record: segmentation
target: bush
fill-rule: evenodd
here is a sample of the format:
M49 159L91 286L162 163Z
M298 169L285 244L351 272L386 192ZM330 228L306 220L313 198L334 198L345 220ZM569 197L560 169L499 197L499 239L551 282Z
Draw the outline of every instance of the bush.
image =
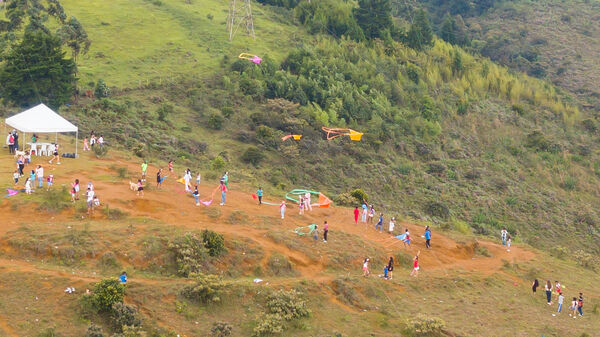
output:
M284 290L280 290L268 296L266 305L269 313L280 315L285 320L289 320L306 317L310 316L310 311L307 307L306 303L301 294L295 290L286 291Z
M124 326L123 329L123 333L121 334L116 334L111 337L147 337L147 334L138 326Z
M269 259L267 265L268 268L271 273L276 276L292 276L296 275L292 265L287 257L279 253L274 253Z
M96 84L94 93L96 98L103 98L108 97L111 95L111 91L104 80L100 78Z
M419 315L415 318L409 319L407 323L407 327L408 333L416 336L435 336L442 335L443 330L445 327L445 323L442 319L435 317L430 317L423 315Z
M224 159L220 156L217 156L212 160L211 164L211 168L214 170L222 170L225 166L226 163Z
M233 330L231 325L229 323L225 322L216 322L212 324L211 332L211 336L216 337L226 337L231 335Z
M451 222L452 226L453 229L465 235L473 233L472 232L471 227L464 221L458 219L452 218Z
M128 305L120 302L113 304L112 309L112 319L113 329L118 332L122 332L125 325L126 326L141 326L141 319L139 318L138 311L134 306Z
M265 336L282 333L284 329L284 322L283 318L279 315L275 314L268 314L261 316L257 325L253 331L253 336L257 337L261 336Z
M427 173L428 173L432 175L442 176L445 172L446 171L446 167L443 165L439 163L429 163L428 166Z
M224 118L220 113L214 112L209 115L209 117L207 123L208 127L215 130L219 130L222 129L224 122Z
M55 188L48 191L44 192L44 196L42 199L42 201L38 207L38 210L42 210L48 212L59 212L71 206L70 197L66 187L63 187L59 189Z
M63 336L56 332L55 328L47 328L40 332L37 337L60 337Z
M261 150L254 146L247 148L241 157L241 160L247 163L249 163L255 166L259 166L257 165L263 160L265 156Z
M588 269L595 271L599 270L600 266L600 259L596 256L582 250L578 250L573 253L573 257L576 262L581 266Z
M204 246L208 251L209 255L214 257L219 256L226 254L227 250L224 243L224 236L213 231L205 229L202 233L202 239Z
M366 193L361 189L356 189L352 191L349 194L357 200L359 204L362 204L363 202L367 202L369 198L368 199L368 194Z
M449 208L444 204L440 202L434 201L431 201L427 202L424 209L426 213L430 215L431 216L433 216L441 218L447 218L450 214Z
M195 234L188 233L183 236L176 238L171 242L169 244L168 249L174 253L177 267L177 273L182 276L187 277L193 273L197 273L201 271L207 266L202 263L206 263L209 257L209 253L204 244L203 239L200 238Z
M165 119L174 112L174 109L173 105L165 103L166 104L162 104L157 110L158 120L163 122L167 120Z
M93 151L97 158L101 158L105 156L108 152L108 148L106 145L102 146L97 145L93 147Z
M356 199L349 193L342 193L338 195L332 200L338 205L341 206L356 206Z
M123 301L124 295L124 286L118 280L114 279L103 279L94 286L93 291L91 297L91 302L95 310L102 312L106 312L112 309L113 304L118 303Z
M92 324L89 325L84 337L105 337L104 332L103 334L102 328L92 323Z
M181 294L184 297L188 299L202 304L217 303L221 301L221 296L225 290L229 285L226 283L219 277L215 275L209 275L201 273L194 273L189 276L195 279L195 284L189 285L182 289Z

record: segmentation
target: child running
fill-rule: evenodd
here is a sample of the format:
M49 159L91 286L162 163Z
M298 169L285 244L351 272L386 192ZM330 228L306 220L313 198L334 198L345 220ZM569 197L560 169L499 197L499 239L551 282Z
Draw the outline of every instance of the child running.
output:
M369 262L369 258L365 258L362 269L363 269L363 275L364 277L368 277L370 275L369 266L368 267Z
M413 263L413 269L411 273L410 272L410 276L413 276L418 277L419 269L420 269L419 264L419 260L420 250L414 258Z

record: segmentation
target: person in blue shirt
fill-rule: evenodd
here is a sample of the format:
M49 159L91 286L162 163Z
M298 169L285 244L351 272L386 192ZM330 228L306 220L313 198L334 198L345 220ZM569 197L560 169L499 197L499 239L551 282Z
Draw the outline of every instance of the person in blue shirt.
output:
M426 240L426 248L431 248L430 242L431 238L431 232L429 226L426 226L426 227L425 231L424 236Z
M380 232L382 232L383 224L383 213L380 213L380 216L378 222L375 227L375 228L380 230Z
M259 201L259 205L263 204L262 203L262 199L263 193L262 187L259 187L256 193L257 193L258 201Z
M362 222L365 223L366 223L367 219L368 208L365 201L364 203L363 201L362 208Z
M120 275L119 279L121 284L126 284L127 282L127 276L126 272L124 272Z

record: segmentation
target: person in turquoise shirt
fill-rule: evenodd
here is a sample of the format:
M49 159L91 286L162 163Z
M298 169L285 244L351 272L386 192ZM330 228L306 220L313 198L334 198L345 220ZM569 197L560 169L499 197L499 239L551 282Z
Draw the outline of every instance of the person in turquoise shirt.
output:
M257 191L257 195L259 203L260 206L262 204L262 200L263 192L262 187L259 187Z

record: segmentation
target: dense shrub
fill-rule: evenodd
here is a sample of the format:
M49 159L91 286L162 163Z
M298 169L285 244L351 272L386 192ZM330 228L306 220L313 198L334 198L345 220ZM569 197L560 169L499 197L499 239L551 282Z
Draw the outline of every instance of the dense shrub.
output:
M99 79L96 84L94 93L96 98L100 98L109 97L111 94L111 90L103 79Z
M208 262L209 254L208 250L205 246L202 238L195 234L188 233L183 236L175 238L168 246L169 250L174 254L177 267L177 273L182 276L187 277L194 273L198 273L205 269Z
M173 114L174 110L174 106L170 104L165 103L160 106L157 110L158 120L161 121L166 121L166 120L168 116Z
M430 201L425 204L425 209L424 207L425 212L431 216L433 216L446 219L450 214L450 211L448 207L444 203L435 201Z
M354 189L354 190L350 192L350 195L355 198L358 203L368 202L368 194L366 193L361 189Z
M221 170L225 167L226 163L222 156L216 156L211 162L211 168L214 170Z
M97 146L92 147L94 153L97 158L100 158L105 157L108 152L108 148L106 145L102 146L95 145Z
M118 332L123 332L123 326L141 326L141 320L138 314L138 310L133 306L119 302L112 305L112 309L111 313L112 319L113 329Z
M259 164L265 157L264 153L258 148L254 146L250 146L252 147L247 148L241 156L241 160L247 163L251 164L255 166L258 166Z
M222 128L225 120L221 113L217 112L214 112L209 115L207 122L207 126L212 129L217 130L223 129Z
M116 303L122 302L124 297L124 286L116 279L103 279L94 286L91 296L91 302L96 310L106 312L111 310L113 305Z
M211 230L205 229L202 233L202 239L204 246L208 251L209 255L214 257L223 255L227 253L227 249L225 247L225 241L224 236L215 232Z
M268 296L266 305L269 313L280 315L285 320L289 320L306 317L310 316L310 311L307 307L307 305L301 293L294 290L287 291L283 290L279 290Z
M287 257L279 253L274 253L269 259L267 263L268 270L272 275L279 276L294 276L297 274L294 270L292 265Z
M92 323L92 324L89 325L84 336L85 337L105 337L107 336L103 333L102 328Z
M232 327L229 323L225 322L216 322L212 324L211 332L211 336L214 337L226 337L231 335L232 333L233 328Z
M442 319L435 317L431 317L423 315L418 315L417 317L409 319L407 322L407 332L412 335L417 336L441 336L445 327L445 323Z
M202 304L217 303L221 301L221 297L226 289L229 285L226 283L219 277L215 275L208 275L200 273L194 273L189 275L196 281L193 285L189 285L182 289L181 294L184 297L188 299Z

